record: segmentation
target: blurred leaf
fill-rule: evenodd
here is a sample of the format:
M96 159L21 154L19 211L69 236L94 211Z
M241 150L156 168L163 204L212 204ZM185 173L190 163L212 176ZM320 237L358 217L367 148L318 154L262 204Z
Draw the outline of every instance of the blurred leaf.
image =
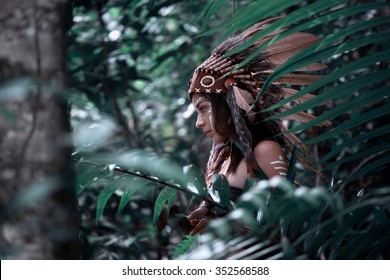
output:
M294 0L288 2L281 0L277 0L273 1L259 1L251 2L245 7L239 10L234 17L234 25L233 22L233 17L230 21L228 20L222 24L217 27L205 32L201 35L206 36L221 30L226 30L224 36L221 36L221 40L227 37L226 34L231 34L237 30L237 26L246 26L250 25L258 21L275 15L279 12L291 6L299 1ZM214 0L215 6L212 5L209 9L211 12L216 10L221 4L221 1L215 2Z
M108 201L115 192L121 190L121 191L125 189L133 179L130 175L126 174L123 174L110 181L100 194L98 198L96 209L96 224L98 223L100 219Z
M208 0L206 4L204 6L199 16L196 20L196 22L199 22L202 18L202 20L204 24L208 22L210 18L210 16L214 14L218 9L226 0L221 0L217 1L213 0Z
M130 200L133 194L137 192L137 190L138 190L144 187L151 182L148 182L150 181L141 178L135 177L131 177L128 181L128 185L127 185L122 188L123 192L123 194L121 198L120 203L118 207L118 214L121 213L126 205Z
M252 54L246 59L241 62L238 67L242 67L267 47L276 41L295 32L297 32L305 30L341 17L337 10L332 13L326 14L326 16L320 16L316 15L316 12L320 12L343 1L341 0L334 0L332 1L318 1L309 5L304 9L298 9L292 12L287 16L281 18L267 27L263 30L257 33L251 38L241 45L227 54L228 56L230 55L244 50L257 41L271 33L287 27L290 29L275 37L275 39L266 41ZM346 10L341 10L343 15L357 13L356 9L348 13ZM316 19L303 22L304 23L297 23L301 20L305 20L315 15ZM253 24L267 17L259 17L256 21L252 20ZM232 26L226 33L230 33L234 31ZM245 14L240 15L245 19ZM233 19L237 22L237 17ZM242 14L241 10L238 14Z
M81 150L86 150L88 151L95 150L101 146L106 143L106 142L113 134L116 127L115 123L109 119L105 119L98 122L88 123L83 124L75 130L74 135L74 141L76 146Z
M344 141L340 144L336 146L334 146L330 152L320 159L319 163L322 163L327 161L331 158L335 156L337 154L343 149L350 147L357 143L366 141L371 139L377 137L387 134L390 129L390 123L389 125L385 125L380 127L378 127L374 130L366 132L363 133L346 141Z
M179 165L172 160L161 155L154 153L138 150L128 152L124 152L120 154L109 154L101 155L97 157L93 157L93 161L95 161L107 164L108 163L112 163L117 165L125 169L133 170L145 175L149 175L161 181L172 182L178 184L178 187L182 187L187 185L187 181L182 169Z
M109 169L106 167L99 167L86 163L81 162L77 164L76 164L75 168L76 172L76 183L75 181L76 192L77 196L81 196L79 195L94 182L100 179L109 175L110 173Z
M355 171L355 173L350 177L343 181L344 184L351 181L358 179L370 172L381 171L382 167L384 170L385 168L390 166L390 155L386 157L380 158L376 160L370 162L362 166L362 167ZM390 148L386 151L389 152Z
M257 179L262 180L266 180L270 179L268 177L260 167L260 165L259 167L258 164L256 169L253 169L254 174L255 174Z
M0 102L22 101L29 97L32 91L37 89L38 85L37 81L27 78L20 78L18 79L14 79L5 83L1 85L0 90Z
M297 147L298 146L294 145L293 152L292 150L290 161L289 159L289 164L287 173L286 177L289 181L294 182L295 180L296 173L295 168L296 159Z
M25 208L34 207L39 204L45 201L59 189L60 183L58 178L52 177L45 177L35 181L33 184L28 186L17 192L13 198L10 202L10 207L9 211L13 211Z
M373 212L375 218L378 222L378 224L389 224L390 222L390 217L387 215L386 210L383 206L375 206Z
M376 102L382 98L386 93L386 89L382 88L379 88L375 90L364 90L360 96L356 97L351 101L340 104L333 108L329 110L312 120L301 124L287 130L283 133L297 132L311 127L327 120L333 120L338 116L355 109L359 106L363 104L367 105ZM345 93L352 95L354 91L348 91ZM336 99L342 97L340 93L340 95L335 96ZM287 116L292 112L289 109ZM343 88L339 89L341 94L342 92ZM328 93L324 93L325 95Z
M371 147L368 148L363 151L346 156L339 159L325 168L324 169L324 170L328 170L334 168L338 165L344 164L349 162L358 161L359 161L368 157L382 152L388 150L389 147L387 143L383 144L382 144Z
M228 206L230 201L230 187L226 177L224 175L220 174L213 174L212 177L212 187L208 189L209 193L213 200L220 204L224 206Z
M199 168L193 165L188 165L190 166L185 166L183 169L184 175L187 175L187 182L188 180L187 188L194 192L198 192L200 195L205 196L207 195L207 187L205 181L205 179Z
M321 135L311 139L303 141L304 144L311 144L326 140L330 138L334 137L347 130L368 122L388 114L388 108L385 107L387 106L381 106L383 107L376 108L365 112L359 115L355 118L351 120L345 122L341 124L329 131Z
M11 125L16 125L17 121L17 115L15 111L7 108L0 108L0 119L4 119L7 122L13 124Z

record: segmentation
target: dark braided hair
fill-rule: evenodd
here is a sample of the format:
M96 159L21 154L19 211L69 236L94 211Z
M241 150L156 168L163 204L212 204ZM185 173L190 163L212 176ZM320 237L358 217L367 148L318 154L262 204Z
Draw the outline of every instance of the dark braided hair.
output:
M243 111L236 103L236 99L233 92L232 86L226 96L227 105L229 106L235 128L235 133L237 134L240 146L246 162L254 167L256 163L253 153L252 140L252 136L244 119Z

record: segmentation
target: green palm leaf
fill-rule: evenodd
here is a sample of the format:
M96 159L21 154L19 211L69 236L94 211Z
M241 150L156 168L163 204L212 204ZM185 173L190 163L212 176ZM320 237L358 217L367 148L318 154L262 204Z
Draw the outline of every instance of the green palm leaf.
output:
M168 213L171 206L176 195L177 191L176 189L170 188L167 186L162 189L162 190L158 196L156 201L155 203L153 215L153 225L157 225L156 224L164 206L165 206L166 202L168 206Z

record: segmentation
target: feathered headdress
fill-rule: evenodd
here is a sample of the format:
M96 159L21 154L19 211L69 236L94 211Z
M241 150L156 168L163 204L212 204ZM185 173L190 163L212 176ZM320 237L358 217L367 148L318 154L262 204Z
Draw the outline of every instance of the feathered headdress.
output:
M257 50L263 44L285 30L280 30L267 35L260 39L244 50L225 57L225 55L240 46L258 32L264 29L271 23L281 18L275 17L258 23L238 35L229 38L215 48L211 56L195 69L188 92L190 99L196 93L226 94L226 99L232 113L232 117L243 149L243 153L249 169L253 168L255 163L252 150L252 140L242 115L241 110L245 111L249 121L253 121L255 117L255 111L259 111L297 93L291 86L308 85L323 77L309 72L325 69L326 65L319 63L310 64L278 79L270 85L261 97L257 98L265 82L269 76L276 68L301 51L320 39L309 33L298 32L276 41L249 61L243 68L236 67ZM284 118L304 122L314 119L314 116L305 112L299 112ZM286 134L290 144L286 146L291 150L292 143L301 142L294 134ZM295 102L302 103L316 96L307 94L296 99ZM281 107L281 111L291 109L287 103ZM279 121L281 131L288 129ZM267 116L278 113L280 111L268 112ZM329 126L330 122L327 121L320 124Z

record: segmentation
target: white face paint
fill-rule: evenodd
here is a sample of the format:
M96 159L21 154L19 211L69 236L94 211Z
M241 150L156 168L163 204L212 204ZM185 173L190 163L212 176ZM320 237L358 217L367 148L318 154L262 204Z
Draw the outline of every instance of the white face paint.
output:
M210 102L209 115L209 120L211 128L211 129L214 133L213 115L212 108L211 105L211 104Z
M193 104L196 109L200 104L202 101L207 100L203 97L199 96L198 98L194 98Z
M213 115L212 106L210 101L199 93L195 93L192 98L193 104L198 115L196 123L196 127L202 129L205 134L209 137L212 138L215 143L220 143L226 141L226 137L223 137L216 133L215 130Z
M285 176L287 175L288 167L286 162L284 161L282 156L280 155L279 154L278 160L270 162L271 165L273 165L273 168L279 172L277 173L281 176Z

